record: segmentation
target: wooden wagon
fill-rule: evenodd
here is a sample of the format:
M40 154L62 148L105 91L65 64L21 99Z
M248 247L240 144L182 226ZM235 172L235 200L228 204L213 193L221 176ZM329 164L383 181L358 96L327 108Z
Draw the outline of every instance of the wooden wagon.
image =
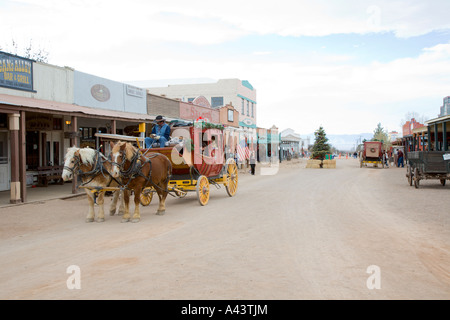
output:
M408 160L406 176L411 187L414 183L415 188L419 187L420 180L435 179L440 180L441 184L445 187L446 181L450 179L450 153L443 151L412 151L407 153L407 158Z
M385 163L383 155L382 142L376 141L365 141L364 143L364 147L363 152L360 158L360 168L364 167L362 166L367 166L368 163L373 164L374 167L378 167L378 165L379 165L384 168L384 163Z

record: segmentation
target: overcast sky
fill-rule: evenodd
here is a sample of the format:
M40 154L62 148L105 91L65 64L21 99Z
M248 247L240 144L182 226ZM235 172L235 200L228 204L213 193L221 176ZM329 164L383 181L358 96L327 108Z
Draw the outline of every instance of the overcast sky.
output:
M32 40L35 47L40 47L49 52L49 63L61 66L69 66L80 71L122 82L145 80L203 78L215 79L236 78L249 81L257 91L257 125L263 127L279 126L280 130L291 128L302 134L314 132L321 124L328 134L356 134L373 131L379 121L385 129L401 131L400 123L407 112L414 112L431 119L437 116L444 97L450 95L450 0L371 0L276 0L229 0L225 1L205 0L129 0L125 1L81 0L64 1L0 0L0 46L7 52L13 39L23 48Z

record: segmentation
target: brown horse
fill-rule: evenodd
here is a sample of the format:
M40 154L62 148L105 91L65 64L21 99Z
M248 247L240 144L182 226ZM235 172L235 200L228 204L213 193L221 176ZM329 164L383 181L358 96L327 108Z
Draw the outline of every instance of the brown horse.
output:
M135 209L131 222L140 222L140 211L139 209L141 192L147 187L153 187L159 196L159 206L156 214L161 215L165 214L165 201L168 194L168 184L172 171L172 166L170 161L165 155L157 153L152 153L147 156L142 155L131 143L119 142L114 145L111 141L112 173L113 177L120 179L125 189L124 196L125 212L122 221L126 222L130 221L129 206L130 191L134 191L134 197Z
M90 148L82 148L72 147L67 150L62 178L65 181L72 179L75 173L81 176L82 186L95 189L98 188L98 196L96 201L99 207L97 222L102 222L105 220L104 213L104 197L105 191L102 190L103 187L118 187L119 185L116 179L111 176L111 162L105 158L105 156L98 151ZM94 193L87 189L85 189L88 198L89 206L89 211L86 218L86 222L93 222L95 217L94 202ZM115 190L110 209L110 215L116 214L117 202L121 192ZM119 214L124 211L123 196L119 210Z

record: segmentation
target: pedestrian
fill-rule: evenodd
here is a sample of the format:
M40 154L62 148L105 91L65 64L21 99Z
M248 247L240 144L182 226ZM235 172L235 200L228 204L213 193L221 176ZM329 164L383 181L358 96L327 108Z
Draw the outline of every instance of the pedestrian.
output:
M164 116L158 115L153 123L154 125L151 132L150 137L146 137L145 139L145 143L147 148L152 148L153 143L157 141L158 141L161 148L166 146L166 143L169 141L170 137L170 130L171 132L169 125L165 123L166 118L162 117Z
M383 155L385 167L388 168L389 168L389 157L387 151L383 151Z
M255 151L252 151L250 157L251 174L254 175L255 175L256 160Z
M402 150L399 149L398 152L398 162L397 167L401 167L399 166L401 165L403 169L404 165L403 157L404 157Z

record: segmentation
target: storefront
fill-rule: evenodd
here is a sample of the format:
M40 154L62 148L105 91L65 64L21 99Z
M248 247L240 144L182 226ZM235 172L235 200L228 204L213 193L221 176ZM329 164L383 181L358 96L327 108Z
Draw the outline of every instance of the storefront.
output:
M39 167L63 165L65 150L71 146L100 148L99 142L94 133L103 131L107 133L115 132L120 134L125 127L137 125L142 122L150 122L153 118L145 114L139 114L126 112L96 109L64 103L0 94L0 190L11 190L11 203L26 202L26 187L35 184Z

